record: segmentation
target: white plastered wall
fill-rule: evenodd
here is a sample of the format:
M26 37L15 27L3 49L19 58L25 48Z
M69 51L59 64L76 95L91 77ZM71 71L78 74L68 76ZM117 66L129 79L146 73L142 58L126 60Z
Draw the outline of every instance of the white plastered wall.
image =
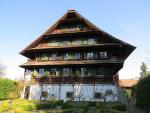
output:
M60 98L60 99L65 101L70 99L66 97L66 93L69 92L74 92L74 100L77 101L80 99L82 102L82 100L87 101L117 101L117 87L115 85L109 84L93 84L95 85L89 84L73 84L75 85L69 84L60 84L62 85L56 84L45 84L39 85L41 84L35 84L30 86L29 100L42 100L45 98L41 98L41 93L43 92L47 92L48 96L46 99L46 100L50 100L52 95L54 95L57 100ZM92 98L94 97L94 92L100 92L101 94L101 98L99 99ZM107 90L112 90L112 94L107 95L105 94Z

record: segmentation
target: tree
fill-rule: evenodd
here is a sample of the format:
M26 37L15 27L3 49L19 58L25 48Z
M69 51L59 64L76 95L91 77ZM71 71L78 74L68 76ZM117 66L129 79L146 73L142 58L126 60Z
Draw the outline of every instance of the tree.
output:
M147 66L143 61L142 64L140 68L141 68L141 69L140 76L141 74L140 79L146 77L148 75Z
M136 90L136 102L137 106L146 110L150 112L150 75L147 76L141 79L138 83L136 87L137 87Z

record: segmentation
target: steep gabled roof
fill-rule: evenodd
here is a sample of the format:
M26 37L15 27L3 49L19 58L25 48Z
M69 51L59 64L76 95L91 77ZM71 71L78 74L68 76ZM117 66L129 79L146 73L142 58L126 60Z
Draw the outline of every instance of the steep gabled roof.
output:
M53 34L53 30L57 28L56 27L61 23L61 21L69 20L70 19L70 15L72 15L73 18L76 18L81 19L85 24L86 22L86 25L94 31L96 31L103 34L107 36L107 38L108 38L118 43L121 43L123 46L124 44L124 46L127 51L126 59L130 54L135 48L135 47L125 42L118 39L106 32L102 30L96 26L92 23L77 12L78 11L72 10L68 10L57 22L53 25L44 33L34 41L28 46L19 53L23 55L24 55L24 54L27 49L32 49L30 48L36 47L34 46L40 43L40 41L45 37L43 36L51 35Z

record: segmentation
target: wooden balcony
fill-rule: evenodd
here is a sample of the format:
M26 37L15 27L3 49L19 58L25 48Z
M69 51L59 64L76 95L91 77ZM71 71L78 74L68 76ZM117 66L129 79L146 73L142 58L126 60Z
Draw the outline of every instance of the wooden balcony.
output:
M66 77L37 77L33 78L32 83L33 84L96 84L100 83L102 84L109 83L113 83L113 79L110 77L111 78L107 78L95 76L80 77L74 76L68 76Z
M73 35L71 36L75 35L78 36L76 35L89 34L94 34L100 32L96 30L84 30L82 31L74 31L68 32L70 31L66 32L54 33L48 32L43 35L47 35L46 36L48 35L53 37L54 36L64 36Z
M69 50L72 49L80 49L78 48L83 49L88 47L90 50L90 48L97 49L104 48L121 47L121 45L120 44L110 43L106 43L104 44L92 44L78 45L69 45L55 46L49 46L45 45L41 46L38 47L38 46L35 48L27 49L26 52L30 52L35 51L33 52L37 51L48 50L48 51L57 50L61 50L66 49L64 50L69 49Z
M38 66L64 66L69 65L67 66L74 65L79 65L77 66L82 65L97 65L101 64L106 65L104 64L109 65L113 65L117 64L119 65L121 64L122 66L123 60L109 59L107 60L69 60L65 61L67 60L62 61L54 60L55 61L51 61L47 60L49 61L45 61L39 62L34 60L30 60L27 62L19 66L22 67L30 67L35 66L33 67Z

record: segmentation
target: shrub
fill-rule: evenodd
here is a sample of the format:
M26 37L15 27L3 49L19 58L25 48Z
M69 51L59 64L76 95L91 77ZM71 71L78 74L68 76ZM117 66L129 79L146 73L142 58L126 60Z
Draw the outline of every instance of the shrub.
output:
M137 106L146 110L150 111L150 75L148 76L143 78L139 81L137 85L136 94Z
M115 105L112 106L112 109L119 111L126 111L127 109L125 104L120 104L122 103Z
M52 106L53 105L49 103L38 103L40 104L36 104L36 108L37 110L42 109L50 109ZM57 107L55 106L53 106L53 107Z
M89 105L91 107L96 107L96 102L90 102Z
M62 109L67 109L72 107L72 103L68 101L66 102L61 104Z
M58 105L62 105L64 102L64 100L60 100L55 103Z
M0 100L4 100L9 99L9 94L15 89L16 85L16 83L12 80L4 78L0 78Z

